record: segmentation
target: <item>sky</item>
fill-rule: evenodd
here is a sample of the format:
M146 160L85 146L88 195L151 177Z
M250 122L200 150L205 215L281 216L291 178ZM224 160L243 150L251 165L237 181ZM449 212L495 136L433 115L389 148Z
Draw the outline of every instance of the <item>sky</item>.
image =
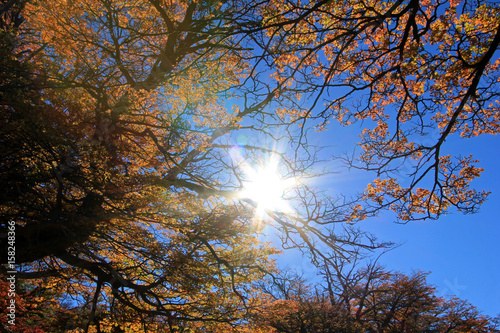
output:
M469 301L485 314L492 316L500 315L500 261L499 257L500 231L499 215L500 201L500 174L497 169L500 164L500 136L484 135L473 139L453 139L447 142L448 151L468 155L472 153L481 163L477 164L485 169L484 173L473 182L475 188L491 191L487 201L483 204L478 213L465 215L455 211L435 221L415 222L402 225L393 223L390 217L384 216L362 223L363 227L372 232L382 239L403 243L400 247L388 253L381 258L381 263L390 269L410 273L414 270L430 271L428 281L437 287L438 295L452 295Z
M382 256L379 261L386 269L411 274L416 271L430 272L427 282L436 287L437 296L453 296L468 300L484 314L494 317L500 314L500 262L499 258L500 230L499 216L500 200L500 174L498 170L500 163L500 136L484 135L476 138L466 139L451 137L445 144L443 154L472 155L481 162L476 165L485 169L482 175L471 183L475 189L492 191L487 200L481 207L478 213L465 215L455 210L437 220L410 222L406 224L397 224L393 214L386 213L374 218L370 218L358 224L361 229L372 233L381 241L391 241L401 245ZM340 172L318 182L331 192L347 190L350 186L371 180L363 171ZM318 137L319 143L338 145L336 150L348 149L347 141L354 143L353 131L345 128L328 130ZM280 262L305 273L311 279L315 268L304 258L300 258L295 254L285 254Z
M485 134L474 138L461 138L457 133L448 137L442 148L441 155L472 156L480 162L475 165L484 169L482 175L471 183L472 189L491 191L486 201L475 214L463 214L452 209L445 215L436 220L419 221L402 224L395 223L395 215L388 212L361 222L356 225L363 230L372 233L378 240L397 243L399 246L383 255L378 262L391 271L398 271L410 275L416 271L430 272L426 281L435 287L437 296L452 296L467 300L479 309L481 313L494 317L500 314L500 220L499 216L500 202L500 135ZM317 170L326 167L334 173L317 179L309 185L325 190L332 195L359 191L364 189L367 183L373 180L374 175L363 171L349 171L330 156L352 151L359 139L358 135L363 125L359 124L343 127L332 122L328 129L320 133L314 134L310 141L319 146L329 146L322 152L329 161L322 165L317 165ZM315 281L315 268L308 259L293 251L287 251L277 260L281 266L294 269L312 281ZM423 144L435 143L440 135L437 129L425 138ZM278 150L291 154L283 146L279 146Z
M455 296L469 301L483 313L490 316L500 315L500 225L499 211L500 205L500 136L486 135L464 140L456 134L448 137L442 148L441 155L467 156L471 154L480 161L476 166L484 168L483 174L472 182L472 187L478 190L492 191L487 200L476 213L465 215L452 209L448 214L436 220L412 222L403 225L395 223L395 216L389 213L384 213L377 217L368 219L358 224L361 229L373 233L380 241L397 242L400 246L382 256L379 262L389 270L410 274L415 271L429 272L428 282L436 287L438 296ZM313 186L319 186L333 195L363 190L374 177L362 171L347 172L346 168L341 168L334 159L325 165L333 172L340 172L319 179ZM328 159L330 154L339 154L352 151L355 143L359 141L360 125L341 127L332 121L330 127L325 131L313 136L319 146L331 146L323 157ZM302 258L294 251L283 254L278 263L293 268L312 278L315 270L307 258ZM429 145L436 144L441 132L436 129L420 143Z

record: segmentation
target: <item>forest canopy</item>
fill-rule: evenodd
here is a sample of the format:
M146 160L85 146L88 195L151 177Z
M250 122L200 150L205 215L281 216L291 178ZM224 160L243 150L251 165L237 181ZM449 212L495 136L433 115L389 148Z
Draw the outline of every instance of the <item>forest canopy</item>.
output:
M15 222L15 265L2 255L3 273L15 269L24 303L38 295L55 304L45 310L63 316L79 316L78 328L93 332L144 331L207 331L239 326L248 314L265 307L271 296L258 283L266 279L276 282L279 269L274 260L281 251L295 247L307 255L314 264L325 268L369 250L390 246L357 228L356 223L390 210L399 222L438 218L450 210L475 213L489 194L470 185L483 171L474 157L448 154L445 142L450 136L472 137L499 132L500 7L488 1L263 1L116 0L56 1L1 0L0 5L0 143L0 245L3 253L9 253L9 224ZM362 169L371 179L359 193L341 193L314 187L310 180L330 172L325 156L332 156L346 168ZM340 125L360 132L355 152L314 144L313 136L330 134ZM383 283L396 284L406 278L380 271ZM271 231L281 242L269 243L265 237Z

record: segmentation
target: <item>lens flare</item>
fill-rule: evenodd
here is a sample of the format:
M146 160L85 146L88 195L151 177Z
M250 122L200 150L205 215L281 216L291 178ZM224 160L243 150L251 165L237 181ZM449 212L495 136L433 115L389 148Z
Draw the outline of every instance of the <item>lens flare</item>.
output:
M279 173L277 163L270 163L263 167L252 168L248 166L244 169L245 178L243 191L241 193L241 197L252 200L256 205L257 211L257 215L262 216L265 211L272 211L286 213L290 211L290 207L285 198L287 193L295 184L295 180L292 178L283 178Z

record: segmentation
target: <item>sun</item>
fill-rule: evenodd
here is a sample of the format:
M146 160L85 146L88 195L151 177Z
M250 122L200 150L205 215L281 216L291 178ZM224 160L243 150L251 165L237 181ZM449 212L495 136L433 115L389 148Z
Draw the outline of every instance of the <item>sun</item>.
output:
M243 190L240 197L249 199L255 203L258 215L262 216L265 211L272 211L286 213L290 211L290 207L285 198L286 194L295 184L294 178L283 178L279 173L277 163L270 163L265 166L259 166L255 168L247 166L244 171L245 179L243 182Z

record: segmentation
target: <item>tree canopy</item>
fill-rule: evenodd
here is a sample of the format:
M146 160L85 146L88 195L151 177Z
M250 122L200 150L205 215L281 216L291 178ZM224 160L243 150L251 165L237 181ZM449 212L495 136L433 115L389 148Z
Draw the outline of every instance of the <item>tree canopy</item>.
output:
M398 272L390 272L373 262L361 268L343 261L324 265L322 273L322 283L314 286L308 285L298 277L284 276L268 292L272 296L271 300L254 318L255 326L264 331L293 333L298 332L346 333L377 332L499 332L500 328L491 318L481 315L476 308L467 302L456 298L437 297L435 288L428 284L426 280L427 274L420 271L408 276Z
M58 291L50 297L67 300L84 315L86 331L153 330L161 325L170 331L207 328L211 325L236 325L245 313L261 307L266 298L256 282L277 272L273 257L283 248L300 248L317 264L358 253L359 248L372 249L385 246L353 225L384 210L393 210L401 222L438 217L452 207L466 213L475 212L489 194L469 185L482 171L474 157L446 155L445 139L455 134L465 137L498 133L500 6L484 1L268 1L255 3L241 0L217 1L104 0L43 2L22 0L2 0L0 7L0 108L0 183L0 246L7 254L9 221L16 224L15 255L18 278L24 280L27 295L49 288ZM358 150L351 155L333 152L347 166L371 172L373 179L360 194L325 193L309 184L308 179L322 173L314 168L325 155L310 142L311 130L328 131L335 123L346 126L362 122ZM279 170L278 195L286 204L265 204L247 189L267 169ZM262 240L263 232L271 227L283 243L271 245ZM397 180L404 172L409 173L409 184Z

